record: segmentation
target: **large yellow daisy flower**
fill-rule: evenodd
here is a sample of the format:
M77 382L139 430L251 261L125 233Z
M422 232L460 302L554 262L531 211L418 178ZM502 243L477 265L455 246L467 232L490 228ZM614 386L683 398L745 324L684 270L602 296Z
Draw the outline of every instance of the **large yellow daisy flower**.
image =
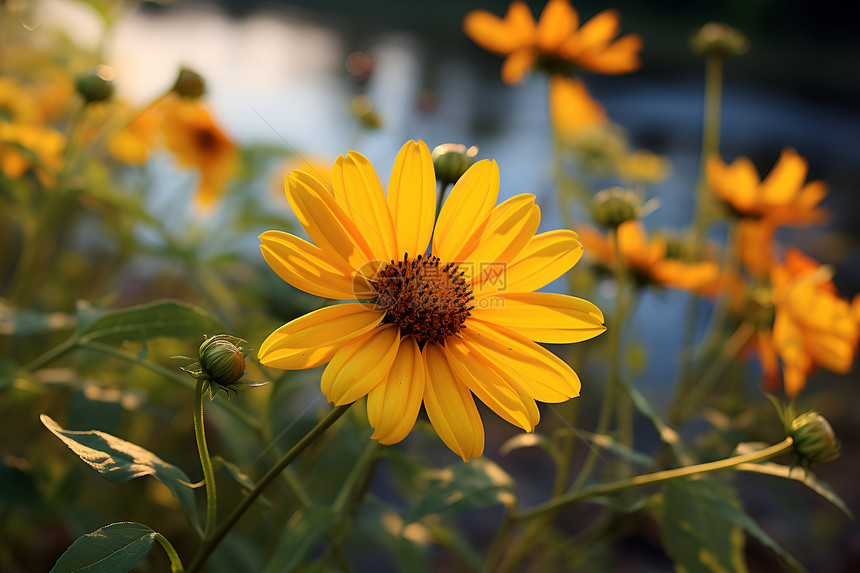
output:
M375 170L366 158L352 151L334 162L331 189L309 173L294 170L286 179L286 196L313 244L285 232L269 231L260 235L262 254L273 269L288 283L311 294L335 300L355 299L360 302L337 304L307 314L277 329L263 343L258 354L262 364L285 369L305 369L328 363L321 378L321 389L329 401L342 406L367 395L367 411L374 438L387 445L399 442L410 432L423 402L428 418L445 444L466 461L483 453L484 431L473 394L506 421L532 432L540 417L535 401L560 402L579 395L580 381L568 364L534 342L569 343L590 339L604 331L602 312L590 302L566 295L532 292L564 274L578 261L583 251L574 231L560 230L535 235L541 215L533 195L518 195L495 207L500 183L495 161L478 161L457 181L434 223L437 189L430 152L424 142L408 141L395 159L386 197Z

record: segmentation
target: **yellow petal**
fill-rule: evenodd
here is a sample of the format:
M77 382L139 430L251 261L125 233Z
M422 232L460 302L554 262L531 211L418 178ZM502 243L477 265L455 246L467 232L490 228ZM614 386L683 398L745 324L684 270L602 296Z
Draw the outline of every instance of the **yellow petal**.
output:
M444 443L465 461L482 454L484 445L484 428L473 398L468 388L456 379L440 347L434 342L428 342L422 350L427 374L424 395L424 404L429 420Z
M508 56L503 63L501 71L502 80L509 85L514 85L518 84L532 67L537 59L537 50L531 47L524 47L515 51Z
M350 403L367 394L387 377L396 356L400 340L399 329L391 325L385 325L353 340L339 348L324 371L321 380L321 390L328 400L338 406Z
M535 195L524 194L513 197L494 208L474 250L459 258L465 262L460 265L460 270L464 271L464 278L470 282L477 276L481 277L479 282L505 272L506 265L517 256L534 236L540 221L540 208L534 203Z
M605 331L604 317L599 308L586 300L562 294L533 292L529 293L498 293L493 296L482 298L477 301L476 308L471 311L471 318L505 327L514 330L525 338L539 342L561 344L578 342L590 339Z
M411 430L417 418L424 395L425 377L425 369L423 357L416 341L412 335L401 339L396 357L386 380L378 385L368 393L367 410L370 424L375 430L371 437L386 445L394 444L404 439Z
M356 298L353 288L352 270L338 257L332 256L314 245L290 234L278 231L268 231L260 235L262 254L269 265L282 279L291 285L311 294L325 298L339 300Z
M583 53L577 60L579 65L591 71L606 74L617 74L628 73L636 70L642 65L637 53L642 49L643 43L641 37L634 34L629 34L619 39L600 51Z
M569 365L547 350L514 331L472 320L463 332L463 344L472 350L473 354L483 360L506 379L511 386L519 385L528 395L538 401L552 403L562 402L579 395L581 386L579 378Z
M485 228L498 196L499 186L499 170L495 161L483 160L472 165L454 185L440 212L433 238L433 254L446 261L460 261L464 253L472 249Z
M525 21L522 12L523 6L515 7L512 3L507 17L503 19L485 10L473 10L466 15L463 21L463 29L466 35L486 50L502 55L506 55L519 48L531 39L530 28L534 29L534 22L528 7L525 7Z
M437 193L436 181L430 152L425 143L420 141L408 141L398 153L390 178L387 201L394 222L397 238L397 261L407 254L412 258L425 254L433 231Z
M359 232L366 240L375 257L384 262L388 262L398 256L394 227L381 183L373 166L363 155L350 150L346 158L339 156L332 170L333 191L337 202L351 218Z
M475 298L499 292L531 292L546 285L562 275L575 265L582 255L582 246L577 239L577 234L569 230L556 230L534 236L515 259L506 266L503 276L497 276L493 281L485 280L475 286Z
M311 312L284 325L268 336L261 346L258 355L261 362L265 365L283 369L303 369L318 366L330 360L338 346L375 328L384 316L381 312L369 310L364 305L357 303L349 303L327 307Z
M557 49L566 38L573 34L579 24L579 16L568 0L550 0L543 9L537 27L537 42L540 49L546 52L551 52Z
M760 192L761 200L772 205L781 205L789 202L797 195L804 183L808 168L807 161L803 158L792 148L786 148L782 152L774 167L761 183Z
M586 53L601 50L618 34L620 17L616 10L606 10L594 16L579 29L576 34L568 38L561 48L565 57L573 59Z
M354 269L359 269L369 260L374 258L371 250L352 221L336 202L330 191L325 188L323 184L307 173L293 170L287 178L287 197L299 221L313 242L320 248L330 254L340 256Z
M604 108L590 96L583 82L577 78L569 78L557 75L553 75L550 80L549 95L550 111L553 127L567 138L573 139L591 126L598 126L606 124L608 119Z
M534 400L519 386L513 386L483 361L476 358L466 344L455 337L449 337L442 348L455 377L464 384L483 402L498 415L510 423L531 432L539 421L540 415Z

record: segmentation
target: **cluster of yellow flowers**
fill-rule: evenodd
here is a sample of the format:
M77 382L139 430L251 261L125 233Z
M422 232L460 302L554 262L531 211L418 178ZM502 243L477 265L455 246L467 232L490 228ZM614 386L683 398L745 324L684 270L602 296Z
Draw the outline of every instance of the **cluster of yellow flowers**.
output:
M202 97L202 78L196 85L197 91L192 94L182 93L193 73L183 69L175 86L150 104L136 111L114 96L110 80L95 74L80 75L76 84L61 70L51 68L43 77L30 77L26 74L0 76L0 174L10 179L18 179L32 171L43 186L51 187L74 147L82 147L96 154L104 141L112 157L123 164L138 165L145 163L151 151L163 148L174 156L181 167L197 170L200 174L196 202L200 208L209 209L222 194L225 185L238 171L238 148L213 119Z
M832 270L793 248L787 250L780 260L774 242L774 232L779 226L815 223L827 218L825 210L819 206L828 189L822 181L806 182L808 163L793 148L784 149L770 173L762 180L749 158L739 157L728 166L716 155L708 160L707 173L709 186L731 216L739 219L741 257L750 282L738 278L734 287L740 292L737 313L742 314L752 305L763 305L770 310L756 332L755 345L765 372L765 387L776 392L782 384L787 395L794 398L804 387L808 376L818 365L839 373L847 373L852 365L860 336L860 296L856 296L852 305L839 297L831 280ZM782 362L782 377L778 367Z

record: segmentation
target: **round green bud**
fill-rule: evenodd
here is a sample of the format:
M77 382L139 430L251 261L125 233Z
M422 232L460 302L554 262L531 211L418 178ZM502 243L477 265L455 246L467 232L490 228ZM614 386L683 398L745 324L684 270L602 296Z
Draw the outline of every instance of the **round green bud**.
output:
M97 102L105 101L111 98L113 94L114 88L112 83L115 73L112 67L105 65L101 65L93 70L80 75L76 78L75 83L76 90L84 99L87 104Z
M234 344L240 340L226 335L218 335L208 339L200 346L198 354L200 366L205 374L215 383L222 387L226 388L237 382L245 374L245 360L242 350Z
M478 146L472 146L467 149L465 145L459 144L447 143L435 147L431 154L432 159L437 180L445 186L455 183L468 169L475 162L475 158L478 152Z
M748 51L749 47L747 38L738 30L725 24L712 22L703 26L691 39L691 46L693 51L702 55L723 58L740 55Z
M794 440L794 449L800 457L811 465L824 463L835 460L840 454L841 446L830 424L822 415L815 411L810 411L798 417L793 420L790 435Z
M198 98L204 94L206 87L205 81L201 75L188 68L182 67L172 88L172 91L183 97L192 98Z
M593 197L591 208L591 216L595 223L609 229L615 228L627 221L640 219L642 215L642 199L639 194L634 191L618 187L601 190Z

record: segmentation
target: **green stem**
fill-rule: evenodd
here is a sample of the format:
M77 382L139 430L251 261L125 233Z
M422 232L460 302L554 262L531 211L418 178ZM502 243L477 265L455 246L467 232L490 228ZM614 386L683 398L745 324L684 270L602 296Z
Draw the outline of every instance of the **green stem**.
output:
M722 58L715 56L708 56L705 61L705 87L703 129L699 173L697 185L697 197L696 210L693 225L693 244L692 253L694 258L699 256L707 230L706 215L710 198L706 174L707 159L719 152L722 88ZM694 381L691 372L695 357L694 349L696 327L698 323L699 299L696 295L691 295L687 310L683 341L687 348L687 352L682 353L679 376L679 390L675 395L683 397L689 390Z
M174 548L167 539L161 533L156 533L155 538L165 551L170 561L171 567L171 573L184 573L184 567L178 554Z
M615 402L619 384L618 374L619 364L621 323L623 319L622 300L624 285L624 265L618 239L617 227L611 230L611 240L614 246L614 273L617 287L615 307L615 318L609 330L609 369L606 389L595 429L595 434L605 434L609 426L612 412L612 407ZM591 447L581 470L571 486L570 491L578 490L586 483L592 472L596 463L599 449Z
M23 369L30 372L34 372L56 359L64 355L75 348L79 342L77 336L72 336L56 346L24 365Z
M352 404L336 407L281 458L281 460L266 473L209 539L205 540L188 568L188 573L196 573L204 564L211 554L241 517L266 488L289 464L343 415Z
M604 484L597 485L569 493L521 513L514 519L518 521L527 521L544 515L553 513L568 505L588 499L628 489L693 475L714 472L732 468L741 464L764 461L784 453L792 449L794 441L791 437L786 437L782 442L757 451L716 461L631 477Z
M207 505L205 527L203 533L204 541L210 538L216 525L217 509L217 501L214 471L209 453L205 435L203 414L204 408L204 397L210 385L209 380L198 380L195 389L195 406L193 418L195 437L204 477Z
M750 323L742 323L728 341L722 348L722 351L689 393L679 400L670 414L670 418L677 424L683 422L711 392L720 380L725 372L755 332L755 328Z
M446 193L450 185L446 183L442 183L437 196L437 200L435 213L434 226L436 221L437 223L439 217Z

